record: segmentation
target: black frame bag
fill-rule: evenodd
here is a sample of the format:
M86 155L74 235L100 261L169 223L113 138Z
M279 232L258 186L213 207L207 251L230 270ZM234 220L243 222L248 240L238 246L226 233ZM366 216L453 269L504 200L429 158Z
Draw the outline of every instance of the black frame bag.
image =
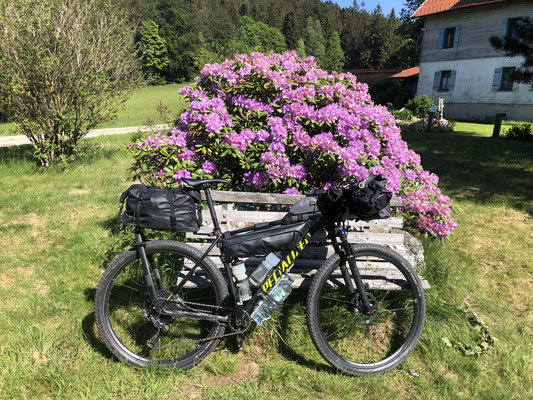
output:
M308 222L301 222L296 224L274 226L276 227L266 228L255 231L232 235L228 231L227 236L224 240L224 248L227 255L237 258L242 257L249 257L257 255L265 255L275 250L282 251L286 251L294 249L298 242L308 229Z
M125 200L125 209L120 218L121 223L128 226L134 226L138 228L146 228L163 231L182 232L197 232L202 224L201 203L201 195L199 191L189 188L176 188L170 189L150 188L141 184L134 184L121 194L120 200L123 208Z

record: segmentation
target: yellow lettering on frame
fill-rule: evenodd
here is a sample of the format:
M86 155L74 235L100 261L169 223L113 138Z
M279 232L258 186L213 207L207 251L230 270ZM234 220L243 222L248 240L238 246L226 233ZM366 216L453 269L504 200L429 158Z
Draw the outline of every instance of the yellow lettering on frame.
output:
M289 265L286 261L283 261L281 265L280 271L281 270L283 272L285 272L286 268L287 269Z

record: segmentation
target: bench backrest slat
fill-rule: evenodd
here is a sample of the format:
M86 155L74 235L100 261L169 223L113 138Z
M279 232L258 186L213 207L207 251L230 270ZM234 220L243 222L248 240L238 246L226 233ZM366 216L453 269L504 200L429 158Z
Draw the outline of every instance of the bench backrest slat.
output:
M292 205L306 196L301 195L292 195L269 193L243 192L230 191L212 190L211 195L214 201L220 203L242 203L263 204ZM402 203L400 199L395 196L391 201L391 207L401 207ZM205 200L203 192L201 197Z

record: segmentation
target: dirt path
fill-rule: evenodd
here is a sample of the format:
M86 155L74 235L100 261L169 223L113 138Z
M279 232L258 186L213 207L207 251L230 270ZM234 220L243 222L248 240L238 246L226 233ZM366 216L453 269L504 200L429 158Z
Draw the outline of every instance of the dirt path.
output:
M164 130L168 129L168 125L162 124L163 125L145 126L128 127L110 128L106 128L90 130L88 134L84 137L94 137L98 136L107 135L121 134L135 132L139 131L143 132L150 131L157 131ZM12 136L0 137L0 147L17 146L15 145L32 144L27 137L23 135L16 136Z

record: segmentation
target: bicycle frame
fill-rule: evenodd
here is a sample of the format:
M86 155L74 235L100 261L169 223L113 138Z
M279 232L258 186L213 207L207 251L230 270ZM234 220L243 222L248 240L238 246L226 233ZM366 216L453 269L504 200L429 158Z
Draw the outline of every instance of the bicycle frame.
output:
M141 261L150 296L158 314L170 316L174 318L189 317L223 323L229 322L229 317L225 315L215 315L199 310L195 312L189 311L164 311L162 307L176 295L194 273L215 246L219 247L221 251L221 259L224 266L226 282L233 300L234 309L251 314L261 299L265 298L269 291L281 277L289 272L294 265L294 261L303 251L308 244L311 237L321 229L326 228L327 236L334 248L335 252L341 256L340 269L347 288L350 295L354 295L357 290L368 315L374 316L374 310L369 301L367 293L359 271L356 265L352 247L348 242L346 231L337 225L328 221L326 217L322 216L312 224L308 230L299 241L295 248L270 271L265 279L244 307L239 297L237 287L234 280L230 264L222 243L223 236L220 227L209 189L204 188L207 202L214 228L211 234L215 239L201 257L197 261L181 282L176 286L163 304L158 305L154 279L157 286L161 289L162 285L158 270L153 259L146 255L145 248L147 241L141 229L136 230L135 235L136 241L134 246ZM253 230L254 226L228 232L229 234L240 233ZM347 261L355 284L355 288L346 265Z

